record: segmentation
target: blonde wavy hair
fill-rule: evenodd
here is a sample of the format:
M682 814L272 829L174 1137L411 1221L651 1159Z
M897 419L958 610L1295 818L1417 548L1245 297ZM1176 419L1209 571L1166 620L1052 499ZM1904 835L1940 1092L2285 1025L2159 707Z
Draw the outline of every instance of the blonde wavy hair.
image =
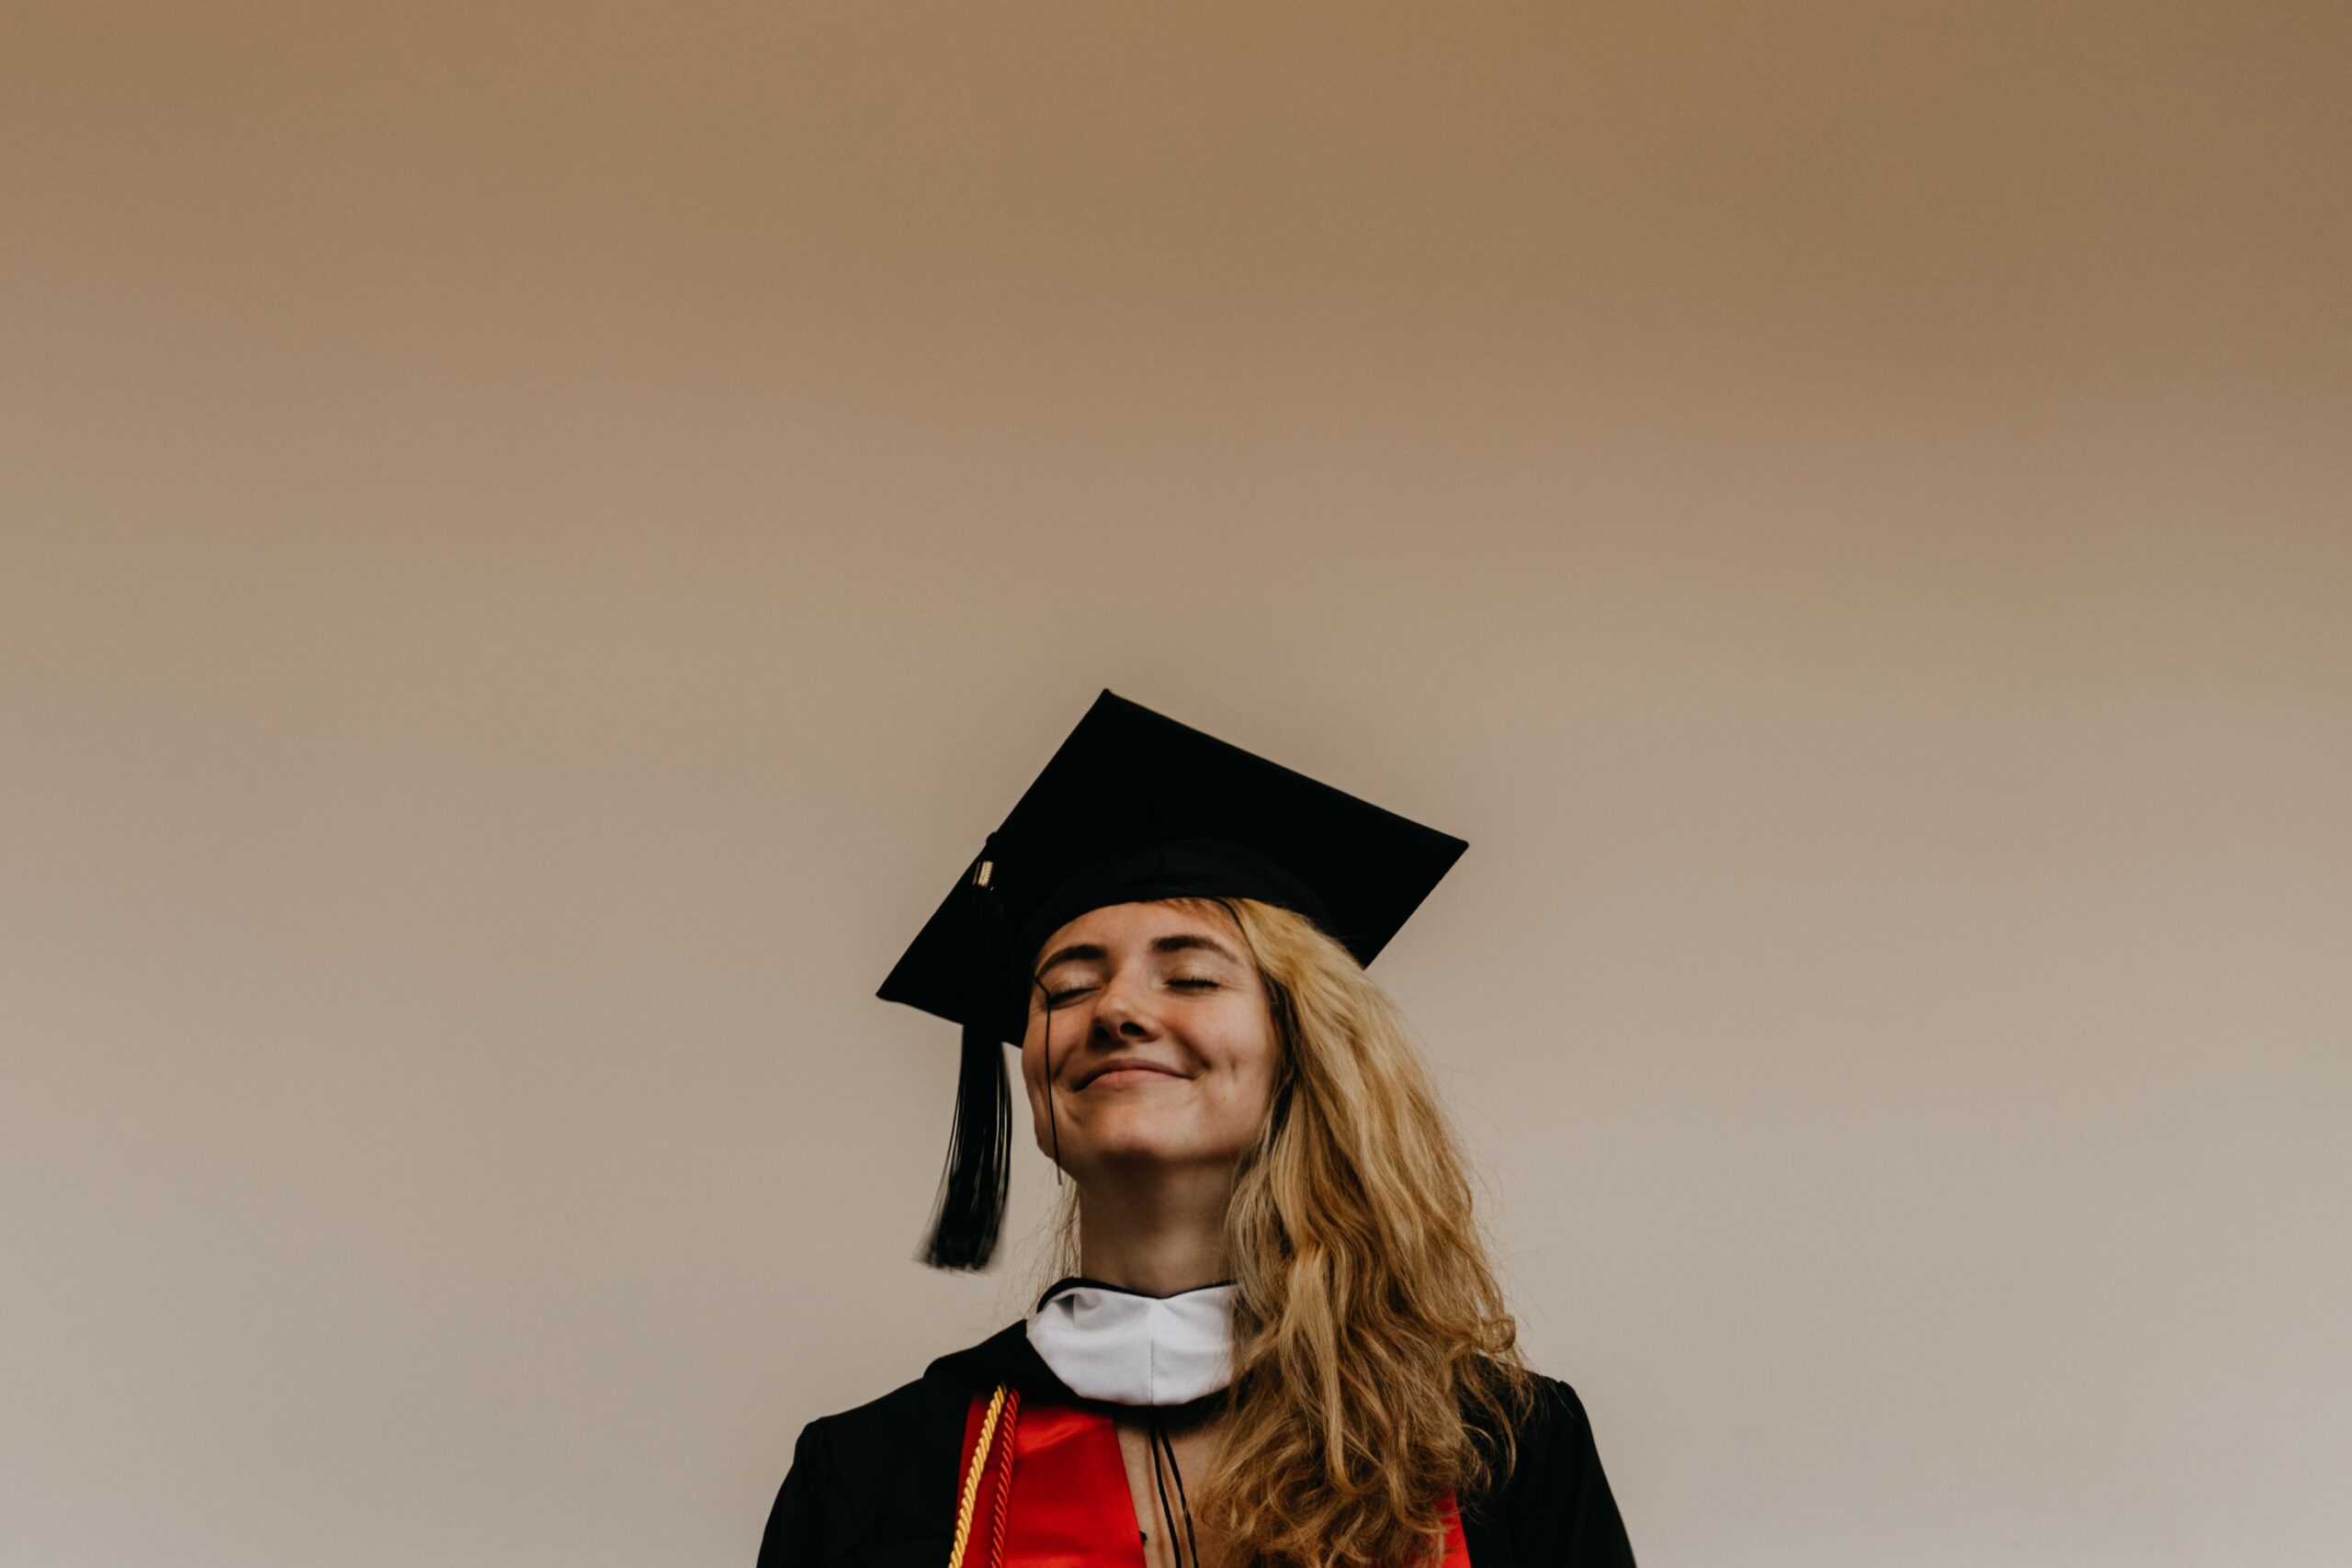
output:
M1251 899L1170 900L1221 907L1240 929L1264 986L1282 1057L1265 1125L1239 1168L1226 1225L1228 1269L1237 1285L1231 1412L1217 1460L1194 1499L1202 1520L1227 1541L1233 1561L1293 1568L1399 1568L1435 1561L1442 1548L1442 1496L1469 1497L1502 1483L1515 1456L1511 1435L1532 1406L1533 1384L1472 1215L1471 1187L1436 1095L1395 1005L1344 948L1301 915ZM1077 1272L1075 1189L1059 1227L1064 1272Z

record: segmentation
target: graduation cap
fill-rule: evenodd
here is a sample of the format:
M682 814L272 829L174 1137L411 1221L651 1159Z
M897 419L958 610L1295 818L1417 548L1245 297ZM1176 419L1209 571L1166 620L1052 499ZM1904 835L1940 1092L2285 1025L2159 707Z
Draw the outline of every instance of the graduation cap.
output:
M1185 897L1249 897L1304 914L1368 965L1468 846L1464 843L1103 691L898 961L876 994L961 1025L962 1050L955 1129L924 1261L944 1269L981 1269L992 1256L1005 1204L1010 1165L1011 1095L1001 1045L1023 1038L1037 948L1059 927L1093 908Z

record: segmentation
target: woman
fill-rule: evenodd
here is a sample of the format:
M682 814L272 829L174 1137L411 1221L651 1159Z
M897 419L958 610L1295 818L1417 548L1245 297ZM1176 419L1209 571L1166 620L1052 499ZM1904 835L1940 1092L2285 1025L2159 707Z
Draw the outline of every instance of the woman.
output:
M966 1025L957 1130L929 1258L946 1268L986 1263L1002 1207L1010 1107L998 1041L1016 1041L1037 1142L1069 1179L1064 1278L1024 1321L933 1365L914 1384L806 1428L768 1524L760 1568L913 1563L998 1568L1281 1563L1387 1568L1631 1563L1625 1535L1574 1392L1528 1371L1470 1217L1470 1191L1434 1096L1390 1003L1363 970L1465 846L1104 693L882 989Z

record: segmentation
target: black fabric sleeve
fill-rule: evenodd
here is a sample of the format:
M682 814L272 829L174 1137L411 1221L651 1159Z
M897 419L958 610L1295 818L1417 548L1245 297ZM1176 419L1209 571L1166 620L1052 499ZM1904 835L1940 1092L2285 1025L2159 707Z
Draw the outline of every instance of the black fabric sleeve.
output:
M1633 1568L1634 1558L1625 1527L1603 1472L1586 1410L1572 1388L1554 1379L1539 1378L1535 1407L1520 1433L1516 1464L1500 1497L1487 1512L1491 1526L1509 1537L1511 1558L1523 1568Z
M844 1568L859 1561L859 1539L821 1422L812 1422L803 1430L765 1528L756 1568Z
M952 1540L962 1443L974 1385L962 1375L930 1374L858 1407L818 1418L803 1429L768 1523L758 1562L759 1568L934 1568L945 1562Z

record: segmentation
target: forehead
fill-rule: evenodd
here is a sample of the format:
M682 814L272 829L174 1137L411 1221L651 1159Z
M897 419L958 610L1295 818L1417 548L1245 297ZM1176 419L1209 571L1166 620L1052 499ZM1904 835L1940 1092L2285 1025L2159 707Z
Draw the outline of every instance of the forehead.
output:
M1231 946L1236 933L1232 919L1220 906L1202 900L1188 899L1125 903L1103 906L1077 916L1050 934L1037 948L1040 958L1078 943L1114 949L1147 942L1174 934L1196 934L1215 938L1221 946Z

